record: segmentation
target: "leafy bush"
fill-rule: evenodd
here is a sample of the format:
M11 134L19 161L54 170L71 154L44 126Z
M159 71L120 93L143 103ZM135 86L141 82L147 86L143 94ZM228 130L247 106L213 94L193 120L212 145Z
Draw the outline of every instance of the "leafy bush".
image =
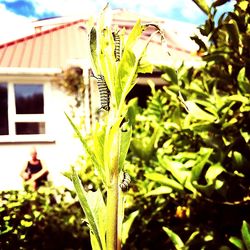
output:
M0 195L0 203L2 204L0 210L0 249L23 249L27 250L32 249L84 249L90 249L88 229L86 225L82 223L83 214L73 192L64 188L46 187L42 187L36 192L28 191L2 191Z
M175 248L180 249L184 247L188 249L249 249L249 234L242 234L250 220L249 210L250 206L250 157L250 129L249 125L250 113L249 71L250 67L248 58L249 52L249 1L237 1L234 12L224 13L215 23L216 8L226 1L217 1L209 8L204 8L208 13L208 20L200 29L201 33L209 39L208 46L197 37L192 38L200 44L200 51L206 65L196 69L192 68L187 69L183 66L176 70L165 66L159 68L165 73L161 76L168 82L167 87L157 91L152 87L152 95L149 99L147 109L137 112L134 126L136 131L133 136L129 161L127 168L135 183L130 192L130 203L129 211L139 210L140 212L136 220L138 228L133 227L127 242L128 249Z

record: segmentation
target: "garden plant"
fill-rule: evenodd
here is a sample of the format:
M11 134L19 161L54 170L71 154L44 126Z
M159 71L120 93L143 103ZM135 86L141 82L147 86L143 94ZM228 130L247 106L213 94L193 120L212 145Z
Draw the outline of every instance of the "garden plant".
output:
M137 99L127 100L128 94L135 84L138 74L152 72L153 68L145 59L149 39L139 51L133 50L144 31L150 25L162 34L160 28L152 24L141 24L139 19L129 34L126 30L107 25L109 8L104 9L96 25L90 25L89 30L93 77L96 77L101 94L100 101L103 118L95 123L90 134L85 135L69 116L67 116L83 145L84 150L75 166L67 175L73 182L80 205L76 201L75 192L66 190L62 194L50 189L39 190L44 194L9 192L2 193L0 248L13 249L13 243L21 249L31 249L38 241L44 243L44 249L49 246L73 249L122 249L127 250L148 249L193 249L250 250L250 244L250 80L250 14L250 2L245 0L235 1L233 10L219 15L219 8L228 1L218 0L209 6L202 0L194 0L207 16L207 21L198 28L202 36L191 37L199 46L198 52L202 60L200 66L188 68L183 64L176 68L164 65L153 66L161 71L166 84L160 88L150 81L151 94L147 99L147 105L144 109L137 104ZM50 236L68 238L74 245L55 246L50 240ZM69 204L65 197L69 192L71 198ZM86 226L90 227L90 234L86 230ZM80 204L83 209L85 218L81 212ZM86 239L90 236L91 246ZM58 197L54 201L51 197Z
M196 36L192 38L200 46L198 53L204 62L197 68L187 68L183 65L176 69L168 66L157 65L163 73L162 77L166 80L166 86L158 91L151 83L152 95L148 100L148 106L144 111L136 105L136 100L131 100L127 106L126 116L120 115L119 127L121 136L125 132L131 131L131 144L122 142L128 152L126 159L123 163L132 180L131 187L126 196L126 205L125 218L131 214L136 215L136 226L132 227L124 249L166 249L249 249L249 148L249 58L249 1L236 1L233 11L224 13L219 17L217 9L227 1L216 1L209 8L205 1L195 1L207 16L205 24L199 27L200 32L206 39ZM108 138L105 128L105 139L99 134L93 143L96 151L100 145L106 145ZM118 98L113 102L114 95L112 89L116 84L112 85L108 80L107 84L111 91L111 103L117 103ZM112 121L112 110L107 121ZM105 79L111 79L109 70L108 77L103 74ZM103 156L99 152L93 158ZM104 160L104 166L110 161ZM123 71L129 67L122 67Z
M124 193L127 191L130 180L130 176L124 171L124 164L129 147L132 133L131 122L128 118L128 106L126 102L126 97L135 84L138 73L145 73L152 72L153 66L145 60L146 53L148 45L152 37L151 36L141 49L135 51L134 47L144 31L149 26L153 26L156 30L154 34L159 33L164 40L163 34L158 26L153 24L141 24L139 19L125 40L126 30L116 27L112 28L108 22L110 17L108 4L101 14L96 26L90 27L89 36L93 76L97 79L100 95L101 108L106 113L103 122L96 122L90 134L85 138L71 119L67 116L75 131L82 143L86 154L89 156L102 182L104 189L99 188L94 192L86 192L83 186L76 170L72 167L72 180L81 205L84 211L91 233L91 244L93 249L104 249L113 250L120 249L122 244L122 228L124 213Z

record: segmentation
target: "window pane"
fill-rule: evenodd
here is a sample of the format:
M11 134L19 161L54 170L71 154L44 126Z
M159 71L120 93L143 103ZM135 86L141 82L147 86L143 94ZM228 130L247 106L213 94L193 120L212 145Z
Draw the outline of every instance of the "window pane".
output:
M14 125L16 125L16 133L17 135L38 134L45 134L45 123L43 122L18 122Z
M5 83L0 83L0 135L7 135L9 134L8 123L8 99L7 84Z
M14 89L15 89L15 93L16 113L19 114L43 114L44 112L44 102L43 89L43 85L41 84L32 85L28 84L15 84Z

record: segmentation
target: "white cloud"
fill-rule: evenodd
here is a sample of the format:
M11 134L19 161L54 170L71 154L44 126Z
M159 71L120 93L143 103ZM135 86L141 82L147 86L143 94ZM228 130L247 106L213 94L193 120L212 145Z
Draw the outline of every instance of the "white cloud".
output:
M74 15L78 15L82 14L83 16L87 16L95 14L101 10L101 8L105 6L106 1L102 0L95 1L87 0L42 0L44 1L38 0L36 0L32 3L34 3L36 10L38 13L42 13L46 11L49 12L54 12L59 15L63 16Z
M23 16L17 15L14 13L7 10L4 5L0 4L0 44L28 35L33 31L32 22L31 24L32 19Z
M191 21L190 22L194 23L198 21L201 17L205 17L205 13L204 15L203 13L194 2L190 1L185 1L185 4L184 2L180 11L183 17L184 17Z
M135 0L131 1L125 0L111 0L109 1L111 8L120 8L127 9L131 11L137 12L143 15L164 17L166 18L173 17L173 11L177 17L183 17L194 23L202 14L198 7L190 0L174 0L170 1L154 0ZM87 17L92 16L96 17L100 12L107 2L106 0L37 0L33 0L34 7L38 14L41 15L45 12L52 13L59 16L71 16L80 17L78 16ZM30 34L33 30L31 21L32 19L16 14L6 9L4 5L0 3L0 43ZM9 2L14 0L5 0L5 2L9 1Z

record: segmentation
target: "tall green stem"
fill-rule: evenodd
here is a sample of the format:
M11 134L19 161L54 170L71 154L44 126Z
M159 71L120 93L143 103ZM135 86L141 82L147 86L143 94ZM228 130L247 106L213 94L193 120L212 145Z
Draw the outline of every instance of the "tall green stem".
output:
M118 171L119 157L119 153L118 134L116 135L114 139L113 146L113 152L110 152L112 169L112 172L110 172L110 177L109 184L107 190L107 249L110 250L115 250L120 249L120 248L117 243L118 229L117 230L118 224L118 179L119 175Z
M113 184L107 191L107 249L110 250L117 250L117 224L118 218L117 220L118 210L117 196L118 194L118 178L114 178L114 180Z

